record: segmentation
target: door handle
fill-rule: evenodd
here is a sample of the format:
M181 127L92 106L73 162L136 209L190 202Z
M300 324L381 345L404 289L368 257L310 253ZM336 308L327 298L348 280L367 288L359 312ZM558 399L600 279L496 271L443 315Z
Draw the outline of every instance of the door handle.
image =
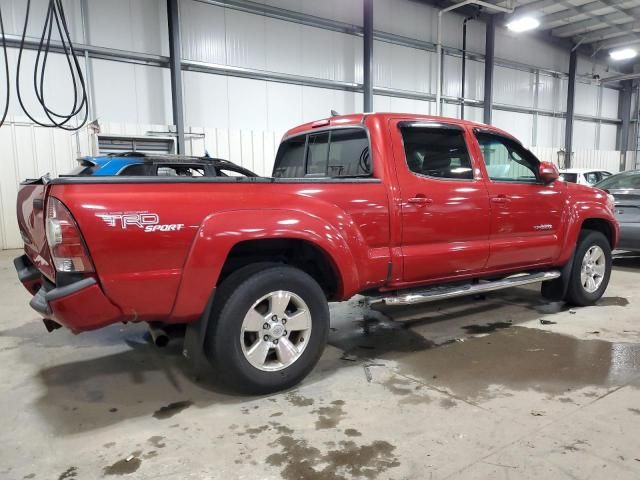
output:
M501 204L505 204L510 202L511 200L507 195L503 194L498 195L490 198L492 203Z
M418 194L414 197L412 197L408 199L408 203L417 205L422 206L428 205L432 203L432 199L426 197L426 196L422 194Z

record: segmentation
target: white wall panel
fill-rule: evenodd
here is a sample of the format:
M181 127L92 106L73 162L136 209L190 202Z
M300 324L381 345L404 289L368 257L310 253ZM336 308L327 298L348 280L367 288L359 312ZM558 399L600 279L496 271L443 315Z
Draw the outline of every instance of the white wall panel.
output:
M68 171L75 163L75 143L76 135L59 129L49 129L27 125L19 125L5 124L0 130L0 156L3 160L0 178L0 248L19 248L22 244L16 220L15 207L19 182L28 177L38 177L48 172L55 176Z
M593 122L574 120L573 143L573 150L579 150L596 149L597 145L595 144L596 138L596 130L597 124Z
M252 130L267 130L267 90L265 81L231 77L228 77L229 122L230 128L240 128Z
M556 147L564 144L564 128L565 122L563 118L558 118L541 115L539 115L537 121L537 133L536 146L542 148L547 148Z
M506 131L520 140L524 145L532 145L532 138L533 116L529 114L525 114L495 110L492 115L493 125Z
M180 1L181 28L183 58L218 64L226 64L225 14L225 9L192 0Z
M44 93L45 100L50 108L60 113L69 113L73 108L73 92L71 76L66 59L63 55L51 53L48 58L45 72ZM42 122L51 123L40 106L35 95L33 84L33 72L35 64L36 51L24 50L22 57L20 76L21 92L23 103L32 116ZM10 102L8 114L27 118L19 103L17 96L15 77L17 73L17 65L18 49L8 48L7 52L10 68ZM0 101L4 107L5 96L4 82L0 88ZM84 74L84 62L80 61L80 67ZM0 61L4 62L3 53L0 53Z
M597 115L600 91L598 86L576 82L575 99L575 112L579 115L584 115L595 116Z
M619 92L620 91L608 88L602 88L602 103L601 116L607 118L618 118L618 110Z
M89 23L89 37L91 44L105 47L156 54L168 55L168 29L166 11L166 2L159 0L88 0Z
M228 128L228 119L229 111L227 85L227 77L197 72L184 71L183 76L184 104L185 124L201 127Z
M303 56L302 35L303 25L270 18L265 18L265 60L267 70L277 72L293 74L302 74L302 68L301 68Z
M168 70L157 67L144 66L98 59L92 59L95 90L96 117L104 121L143 123L170 123L171 115L170 83Z
M461 57L444 56L444 70L443 95L460 98L462 94L461 88L462 74L462 61ZM484 63L466 59L465 86L465 98L470 99L482 100L484 92Z
M0 0L0 8L2 11L4 27L7 34L16 35L22 35L26 11L27 2L24 0ZM82 18L80 4L80 0L63 0L63 4L72 41L83 42L82 29ZM40 38L49 1L50 0L32 0L30 10L30 19L27 29L27 36Z
M534 99L534 89L535 77L532 73L523 71L505 68L497 65L494 70L494 102L499 104L514 105L524 107L533 107Z
M569 64L569 51L552 46L543 41L525 33L521 34L514 33L504 28L496 28L495 51L496 57L513 61L523 64L536 66L562 72L567 72Z
M600 150L604 150L607 151L616 150L617 144L616 146L617 134L618 126L613 124L600 124L600 144L596 148Z
M411 99L407 99L395 97L390 97L390 112L406 113L425 114L430 114L430 102L426 101Z
M363 83L363 55L362 40L358 37L337 32L333 32L333 45L335 72L335 79L348 82Z
M374 44L374 85L409 91L424 92L429 92L429 68L430 53L425 51L377 41Z
M325 0L319 1L297 0L280 0L266 0L262 3L271 4L288 8L283 5L291 4L300 6L294 9L298 11L323 18L326 18L356 25L362 25L362 0Z
M567 93L566 91L567 83L559 78L541 74L539 75L538 92L538 108L555 112L560 112L565 110Z
M278 132L283 132L294 126L302 123L302 93L303 87L299 85L293 85L271 82L267 82L267 126L268 130Z
M226 33L227 64L235 66L265 70L265 17L261 16L229 9L224 9Z

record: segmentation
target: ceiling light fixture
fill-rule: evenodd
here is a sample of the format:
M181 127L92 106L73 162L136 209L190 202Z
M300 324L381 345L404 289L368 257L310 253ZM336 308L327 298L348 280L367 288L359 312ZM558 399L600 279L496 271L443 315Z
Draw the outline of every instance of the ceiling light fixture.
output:
M519 33L531 30L537 28L540 24L539 20L532 17L527 16L515 19L507 23L506 25L508 29L514 32Z
M609 53L610 57L614 60L622 60L629 59L633 58L637 56L637 51L633 49L629 48L620 49L614 50Z

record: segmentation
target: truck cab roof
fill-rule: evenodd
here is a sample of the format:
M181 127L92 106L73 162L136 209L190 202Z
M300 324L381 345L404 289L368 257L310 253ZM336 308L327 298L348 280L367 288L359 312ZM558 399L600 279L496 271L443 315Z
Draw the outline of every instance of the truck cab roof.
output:
M376 118L380 120L384 123L389 120L394 119L402 119L446 124L472 127L490 131L510 138L514 138L511 134L496 127L478 122L448 117L409 113L385 112L373 112L371 113L364 113L334 116L323 119L310 122L300 125L289 130L285 133L284 138L290 137L317 129L364 124L367 119L372 118Z

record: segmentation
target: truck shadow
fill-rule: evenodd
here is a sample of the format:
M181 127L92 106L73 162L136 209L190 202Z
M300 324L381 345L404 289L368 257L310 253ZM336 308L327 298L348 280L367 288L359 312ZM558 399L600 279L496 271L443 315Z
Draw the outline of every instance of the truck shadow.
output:
M222 404L242 404L249 401L255 402L256 397L245 397L225 391L212 376L212 372L205 372L201 381L195 381L190 363L181 354L182 342L174 339L167 348L159 349L145 340L143 324L127 327L113 326L101 331L74 336L67 332L57 331L53 335L63 335L48 346L45 341L29 342L26 338L21 345L21 354L32 358L41 356L43 347L68 348L69 344L81 347L62 357L74 360L43 368L37 374L44 391L36 403L38 408L57 433L66 434L92 430L139 417L151 416L159 422L176 422L181 411L190 408L206 408ZM569 308L562 304L551 304L542 300L536 288L519 288L496 293L480 299L466 298L402 308L370 307L360 298L331 306L332 326L327 349L318 366L305 381L306 385L322 382L336 375L337 370L368 362L373 359L390 360L414 364L428 361L420 352L428 354L450 345L460 349L471 348L462 343L480 333L501 332L549 313ZM617 305L620 300L604 298L604 305ZM275 394L273 398L282 398L282 394Z

